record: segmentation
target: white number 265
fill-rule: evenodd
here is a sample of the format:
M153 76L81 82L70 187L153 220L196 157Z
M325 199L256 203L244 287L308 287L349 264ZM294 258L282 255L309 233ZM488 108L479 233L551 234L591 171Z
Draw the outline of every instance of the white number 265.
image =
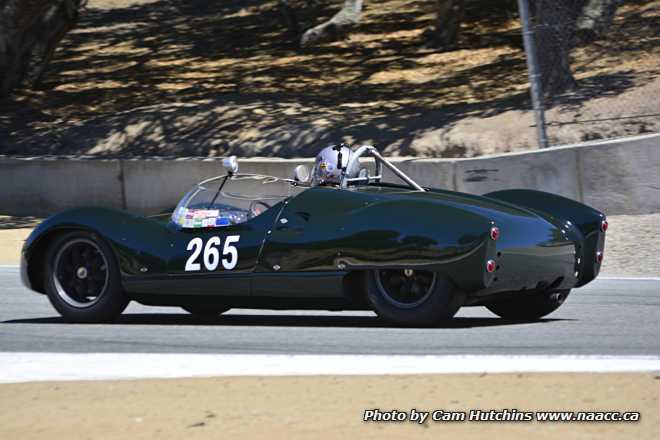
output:
M222 260L218 249L221 243L220 237L214 236L208 239L205 246L202 238L198 237L192 239L187 246L187 250L192 252L185 265L185 271L197 271L201 270L201 264L197 261L203 249L203 263L206 270L211 271L216 270L221 262L224 269L229 270L234 269L238 261L238 249L232 244L238 243L240 235L226 236L222 254Z

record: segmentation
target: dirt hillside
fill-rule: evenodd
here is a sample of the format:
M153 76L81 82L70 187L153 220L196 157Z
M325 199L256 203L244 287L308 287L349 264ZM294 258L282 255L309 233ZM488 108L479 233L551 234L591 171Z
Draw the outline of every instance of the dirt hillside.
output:
M390 155L452 157L521 150L536 144L527 86L527 74L518 18L498 7L497 2L470 2L458 45L448 52L425 46L423 32L434 21L433 1L393 0L367 2L362 25L348 39L311 49L297 49L284 35L276 1L91 0L77 28L68 35L58 51L40 90L21 93L0 103L0 155L81 154L104 156L210 156L230 154L291 157L310 156L330 141L373 142ZM618 11L610 41L574 51L574 64L580 92L549 111L553 144L660 131L660 87L660 1L632 1ZM336 0L323 9L317 21L336 11Z

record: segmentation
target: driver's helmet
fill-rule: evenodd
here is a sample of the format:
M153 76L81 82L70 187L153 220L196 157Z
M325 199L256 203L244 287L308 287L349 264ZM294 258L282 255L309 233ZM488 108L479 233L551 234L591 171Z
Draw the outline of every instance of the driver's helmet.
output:
M348 169L354 154L352 150L344 144L338 145L331 145L320 151L316 157L315 164L312 173L312 184L317 185L335 185L341 183L342 168L346 177L351 178L357 177L359 172L360 166L359 161L354 161ZM341 157L341 164L339 162Z

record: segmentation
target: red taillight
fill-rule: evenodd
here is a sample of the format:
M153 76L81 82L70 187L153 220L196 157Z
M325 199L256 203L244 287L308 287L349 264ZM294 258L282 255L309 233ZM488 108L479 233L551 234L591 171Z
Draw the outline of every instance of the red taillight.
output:
M600 264L603 261L604 257L603 252L597 252L596 255L596 262Z
M607 221L608 220L602 220L601 225L601 230L602 232L606 232L608 229L609 225Z
M492 227L490 231L490 238L493 240L498 240L500 236L500 231L498 227Z
M486 265L486 269L488 273L493 273L496 269L496 262L493 260L488 260Z

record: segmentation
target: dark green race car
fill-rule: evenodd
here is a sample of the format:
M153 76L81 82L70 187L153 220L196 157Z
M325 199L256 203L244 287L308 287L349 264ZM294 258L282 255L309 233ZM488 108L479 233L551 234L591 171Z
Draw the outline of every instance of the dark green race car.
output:
M35 229L26 242L22 254L22 277L28 288L45 294L66 321L99 322L116 319L132 299L146 305L180 306L191 313L203 316L216 316L231 308L373 310L388 322L399 325L428 326L450 319L461 306L484 305L502 318L532 321L552 312L562 304L571 290L596 278L602 262L607 221L602 213L575 201L552 194L528 190L504 190L481 196L421 187L369 146L351 152L350 167L338 160L339 184L308 184L309 172L298 166L295 179L237 173L237 164L227 161L228 174L201 182L181 200L173 214L145 217L107 208L78 208L50 217ZM383 172L399 178L402 184L384 183ZM374 157L369 169L360 167L359 158ZM344 173L354 167L357 173Z

